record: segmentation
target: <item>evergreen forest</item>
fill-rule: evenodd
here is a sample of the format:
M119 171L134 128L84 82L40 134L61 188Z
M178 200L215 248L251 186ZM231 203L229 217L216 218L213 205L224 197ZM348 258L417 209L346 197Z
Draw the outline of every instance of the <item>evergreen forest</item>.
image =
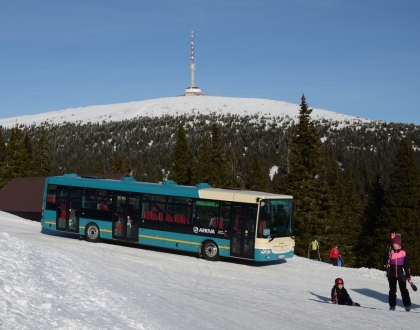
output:
M365 124L324 120L313 121L310 117L312 111L302 95L298 122L294 122L291 118L259 114L243 116L217 113L206 115L198 113L157 117L143 117L119 122L89 123L83 122L26 126L22 125L11 128L0 127L0 189L15 177L59 175L66 173L88 174L128 173L139 181L155 182L170 178L179 184L194 185L203 181L220 188L239 188L294 195L295 203L295 219L296 255L307 257L309 245L314 238L319 240L322 260L329 262L329 249L337 243L348 267L365 267L383 269L383 258L393 229L401 234L404 248L410 257L412 273L420 276L420 197L420 125L375 121Z

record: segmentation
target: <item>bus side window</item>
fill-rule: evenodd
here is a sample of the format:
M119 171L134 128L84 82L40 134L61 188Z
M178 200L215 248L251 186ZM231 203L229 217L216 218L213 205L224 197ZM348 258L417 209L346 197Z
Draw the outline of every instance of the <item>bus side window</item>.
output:
M156 195L155 196L155 200L154 207L153 211L155 211L157 215L157 217L158 220L160 221L164 221L166 210L167 205L166 198L167 200L166 196ZM156 215L153 213L152 216L155 217L156 217Z
M84 190L83 188L82 205L82 216L86 218L96 219L96 189L85 188Z
M230 229L231 209L231 202L222 202L221 209L222 227L219 220L219 229Z
M149 220L157 220L157 218L155 215L156 219L154 218L153 218L151 202L143 202L142 213L142 219Z
M99 219L108 220L112 220L113 208L112 200L113 192L108 190L97 189L97 198L95 201L95 209L97 214L97 218Z
M46 209L49 210L56 210L56 202L57 186L55 185L49 185L48 187L48 191L46 203Z
M217 201L200 200L196 200L195 204L195 208L194 225L202 227L211 227L213 219L217 219L220 218L220 203Z

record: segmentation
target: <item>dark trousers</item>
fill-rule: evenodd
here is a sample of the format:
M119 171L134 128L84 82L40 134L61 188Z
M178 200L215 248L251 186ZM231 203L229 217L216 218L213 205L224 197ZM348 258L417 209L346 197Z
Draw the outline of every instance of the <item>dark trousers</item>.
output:
M333 266L338 266L338 258L330 258L331 262L332 262Z
M312 250L313 255L313 259L315 260L319 260L319 251L317 250Z
M388 277L389 287L390 288L389 293L389 306L396 306L396 302L397 282L398 282L404 306L409 306L411 305L411 301L408 290L407 291L406 284L406 279L402 280L392 277Z

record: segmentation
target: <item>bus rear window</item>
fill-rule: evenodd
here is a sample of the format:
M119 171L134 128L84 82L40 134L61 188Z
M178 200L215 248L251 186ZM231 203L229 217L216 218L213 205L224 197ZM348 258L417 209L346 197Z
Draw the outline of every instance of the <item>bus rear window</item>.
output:
M56 208L56 204L57 186L55 185L48 185L48 189L46 205L46 209L49 210L55 210Z

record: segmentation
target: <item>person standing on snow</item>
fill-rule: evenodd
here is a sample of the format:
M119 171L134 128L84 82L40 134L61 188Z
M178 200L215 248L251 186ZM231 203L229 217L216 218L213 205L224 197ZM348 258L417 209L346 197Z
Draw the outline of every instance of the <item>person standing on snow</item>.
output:
M388 262L388 259L391 253L393 246L392 242L395 237L397 236L401 237L401 234L396 232L397 231L392 230L390 233L390 240L388 244L386 253L384 259L384 267L386 270L389 265Z
M339 256L337 263L338 261L338 267L343 267L344 263L344 260L341 253L340 251Z
M311 247L313 260L320 260L319 257L319 244L317 239L314 239L311 243Z
M331 291L331 300L332 304L344 305L353 306L360 306L360 304L353 302L350 296L347 291L344 287L344 283L343 279L339 278L335 279L335 284L333 287Z
M402 240L401 237L396 235L392 241L392 248L390 253L387 259L387 276L389 284L389 309L393 311L396 309L396 303L397 281L405 309L408 313L411 309L411 301L409 293L406 287L406 279L411 285L411 273L410 269L409 260L407 256L405 251L401 249Z
M340 253L338 249L338 244L335 244L334 247L331 248L329 255L331 261L333 265L334 266L338 266L338 260Z

